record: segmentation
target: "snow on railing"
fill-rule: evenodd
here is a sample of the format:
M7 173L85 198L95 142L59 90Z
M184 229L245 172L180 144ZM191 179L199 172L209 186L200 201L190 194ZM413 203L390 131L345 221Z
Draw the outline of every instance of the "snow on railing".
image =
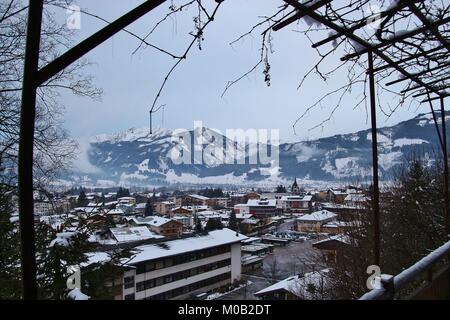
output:
M383 287L378 289L373 289L362 296L359 300L375 300L392 299L394 293L400 290L422 273L428 270L437 262L442 259L445 255L450 254L450 241L449 241L429 254L410 267L394 277L386 281L382 281Z

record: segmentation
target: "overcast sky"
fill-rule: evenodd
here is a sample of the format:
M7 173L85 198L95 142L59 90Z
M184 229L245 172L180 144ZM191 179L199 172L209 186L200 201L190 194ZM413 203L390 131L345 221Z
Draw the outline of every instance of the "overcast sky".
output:
M221 99L221 94L227 82L243 74L255 64L259 58L260 31L232 46L228 44L260 20L259 16L271 15L282 4L282 0L226 0L221 7L214 22L207 27L201 51L195 48L170 78L160 100L166 107L154 116L154 126L168 128L192 128L194 120L202 120L206 126L223 130L227 128L279 128L281 141L294 141L319 138L339 133L346 133L369 128L364 109L353 109L361 89L355 88L355 93L344 98L343 105L330 121L321 129L307 130L328 117L336 98L330 99L297 124L296 136L292 129L293 122L305 109L322 95L342 85L346 72L339 73L326 84L314 75L301 90L297 90L300 79L319 57L304 35L292 30L306 26L295 24L273 34L273 53L270 58L272 79L270 88L266 86L261 68L236 85ZM66 108L65 126L83 145L91 136L102 133L112 133L134 127L148 127L148 110L166 73L174 62L170 57L150 48L132 54L140 41L122 32L106 42L86 56L95 64L85 71L95 76L95 83L104 90L102 101L97 102L64 94L62 100ZM183 52L191 37L188 33L193 30L193 17L196 11L193 6L189 11L177 14L176 19L169 20L148 39L153 43L178 54ZM77 4L88 11L111 21L143 2L135 0L122 1L100 0L77 0ZM171 1L167 2L129 27L130 31L144 36L167 11ZM419 112L428 112L426 105L417 109L403 108L388 120L379 112L379 126L391 125L410 118ZM82 40L106 24L83 14L77 40ZM339 63L340 54L331 57L330 62ZM62 9L59 14L64 18L66 14Z

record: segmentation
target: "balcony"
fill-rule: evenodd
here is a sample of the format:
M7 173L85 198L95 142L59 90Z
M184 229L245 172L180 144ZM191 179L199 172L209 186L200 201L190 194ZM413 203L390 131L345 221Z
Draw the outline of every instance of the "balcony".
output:
M419 261L396 276L381 275L381 288L372 290L363 295L359 300L446 300L450 299L450 241L441 246Z

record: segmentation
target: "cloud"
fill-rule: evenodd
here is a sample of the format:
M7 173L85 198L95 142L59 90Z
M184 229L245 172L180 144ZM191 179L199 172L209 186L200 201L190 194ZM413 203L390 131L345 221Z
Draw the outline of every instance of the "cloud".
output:
M97 167L90 163L88 156L88 152L90 148L90 142L91 137L83 136L81 137L77 137L77 141L79 144L80 152L77 158L74 162L74 167L79 170L85 173L91 174L102 173L101 169Z

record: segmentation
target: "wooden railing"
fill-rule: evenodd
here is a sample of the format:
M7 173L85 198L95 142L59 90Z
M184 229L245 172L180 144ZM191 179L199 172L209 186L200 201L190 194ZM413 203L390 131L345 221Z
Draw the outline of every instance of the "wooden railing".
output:
M450 241L444 244L416 263L396 276L383 275L381 281L382 287L379 289L373 289L362 296L359 300L382 300L397 299L399 291L419 281L416 287L402 299L414 299L418 300L427 299L450 299L450 265L448 257L450 256ZM420 282L420 277L425 276L425 280Z

